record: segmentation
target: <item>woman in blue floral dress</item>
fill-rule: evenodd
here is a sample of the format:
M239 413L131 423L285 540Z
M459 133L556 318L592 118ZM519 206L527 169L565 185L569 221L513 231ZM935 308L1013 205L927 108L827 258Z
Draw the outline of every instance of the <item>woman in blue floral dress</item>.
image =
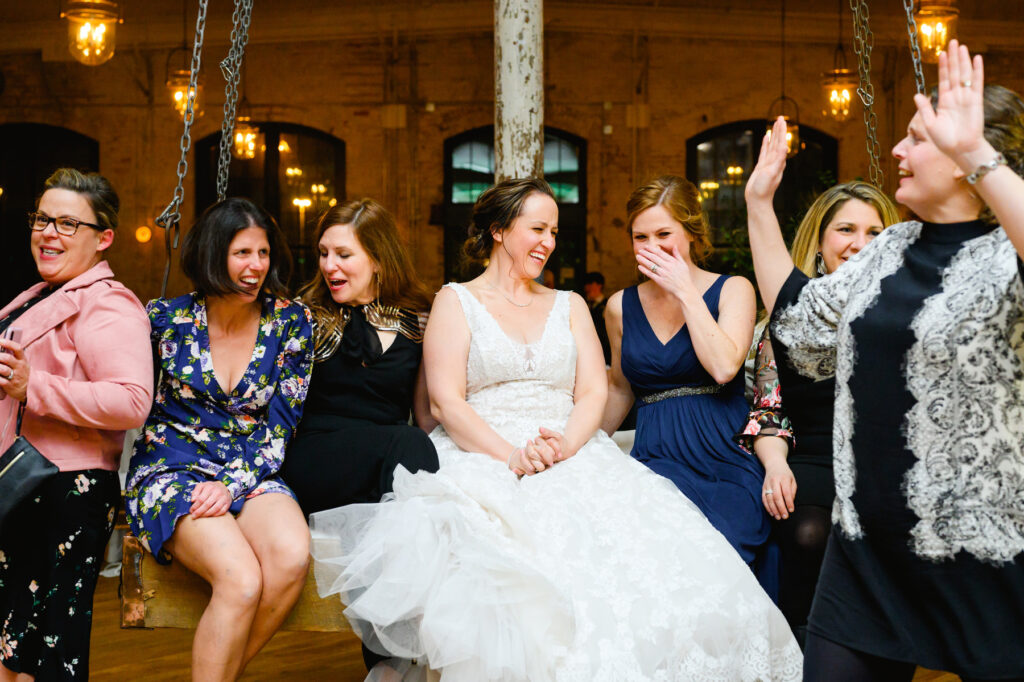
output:
M246 199L228 199L209 208L187 235L182 253L182 267L198 291L177 298L153 300L148 307L160 377L153 409L136 444L126 485L127 512L133 531L162 563L174 557L212 584L212 598L197 628L192 654L193 675L205 679L234 679L280 626L300 594L308 563L309 530L292 491L277 476L288 444L300 419L312 364L311 317L306 307L283 297L289 259L285 244L271 216Z

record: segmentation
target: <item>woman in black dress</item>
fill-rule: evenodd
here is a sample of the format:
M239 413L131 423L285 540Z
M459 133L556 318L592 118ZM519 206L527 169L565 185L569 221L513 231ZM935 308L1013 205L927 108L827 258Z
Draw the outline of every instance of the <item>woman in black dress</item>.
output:
M431 304L425 288L418 279L389 212L373 200L367 199L340 204L328 210L318 221L320 275L300 291L299 298L310 307L315 319L315 362L303 417L282 469L283 479L292 487L305 514L354 503L375 502L391 490L395 468L400 465L412 472L438 469L435 447L425 433L436 424L430 417L421 365L422 321ZM409 425L410 412L414 413L419 428Z
M783 347L790 366L808 379L836 378L833 438L836 495L831 532L809 620L805 659L805 680L911 680L915 664L956 673L965 679L1024 679L1024 660L1020 648L1020 623L1024 621L1024 267L1024 100L1004 87L984 86L981 57L971 60L966 48L954 41L940 58L937 100L914 96L918 111L908 126L908 135L892 149L902 175L895 197L919 218L889 228L834 274L810 281L794 295L789 285L795 275L770 204L785 164L784 121L777 121L747 187L750 237L755 270L767 308L775 310L770 333L777 349Z
M815 382L791 370L785 357L774 348L766 325L757 348L753 407L740 441L756 454L766 469L761 502L775 520L773 534L780 548L780 572L779 607L803 645L807 619L831 525L830 514L835 494L832 467L832 435L834 379ZM791 253L795 267L791 284L797 291L812 279L832 273L885 229L899 220L898 210L889 197L869 183L854 181L833 186L817 197L803 218L794 237Z

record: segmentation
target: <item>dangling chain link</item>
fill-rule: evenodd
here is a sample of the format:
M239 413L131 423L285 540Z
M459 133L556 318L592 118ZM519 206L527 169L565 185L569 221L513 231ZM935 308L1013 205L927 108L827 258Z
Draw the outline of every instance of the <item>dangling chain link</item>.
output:
M849 0L853 15L854 39L854 50L858 57L858 67L860 82L857 92L864 106L864 118L866 129L866 145L869 156L869 181L881 190L884 179L879 160L881 152L877 137L877 117L873 109L874 97L874 89L870 79L871 69L871 54L873 47L873 36L869 24L869 12L866 0Z
M926 84L922 66L922 60L917 33L917 27L913 12L914 4L914 0L903 0L907 21L907 29L911 49L911 53L915 75L916 91L922 94L925 92Z
M186 94L186 108L184 118L184 127L180 142L181 155L177 167L177 184L171 201L160 216L155 220L155 224L165 230L166 261L160 297L165 297L170 271L172 250L178 246L181 219L180 210L184 194L183 184L188 170L187 156L191 145L190 131L195 115L194 106L196 99L201 62L201 56L205 29L208 0L199 0L199 9L197 14L188 90Z
M227 56L220 64L221 71L226 83L217 175L217 193L218 201L225 199L228 187L229 171L238 97L238 86L241 79L245 48L247 43L253 0L235 0L233 18L233 26L231 34L231 46Z

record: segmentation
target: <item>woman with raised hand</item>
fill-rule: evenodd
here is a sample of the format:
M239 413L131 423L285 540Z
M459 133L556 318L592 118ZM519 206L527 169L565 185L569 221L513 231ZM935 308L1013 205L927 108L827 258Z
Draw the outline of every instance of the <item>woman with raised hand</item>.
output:
M967 679L1017 679L1024 676L1018 629L1024 617L1024 405L1024 291L1021 256L1024 245L1024 103L1017 94L997 86L983 86L983 61L954 40L940 58L938 97L914 96L918 110L894 151L901 175L896 196L918 219L892 226L832 275L813 280L795 292L785 284L795 275L769 202L785 162L784 122L777 121L770 139L766 139L747 191L751 247L762 296L773 316L771 338L795 370L812 379L835 378L834 465L836 496L832 529L808 625L806 680L911 680L915 664L954 672Z
M49 177L28 221L32 254L42 280L0 309L0 453L14 442L19 409L25 409L21 434L60 470L3 518L0 540L0 671L1 681L88 679L93 594L120 500L119 463L125 431L143 424L153 396L152 363L145 312L137 298L116 279L104 255L115 239L120 201L107 178L62 167ZM8 339L6 333L18 329L18 339Z
M835 492L832 470L832 436L834 380L813 381L792 370L786 358L773 348L767 325L759 341L756 358L753 406L739 442L756 454L766 470L761 498L765 508L776 521L772 532L780 548L780 583L778 604L802 644L806 634L806 624L831 524L831 510ZM816 198L798 227L790 253L797 267L787 286L799 289L812 279L833 273L899 218L898 209L886 195L869 183L854 181L833 186Z
M614 433L636 398L638 410L632 457L673 482L701 510L759 576L759 581L774 599L777 590L777 562L766 548L771 522L762 506L760 492L765 472L756 458L733 441L747 419L748 407L743 391L743 364L752 340L756 308L754 290L747 279L710 272L699 266L710 249L709 230L693 184L681 177L664 175L634 190L627 203L627 227L638 268L647 281L612 295L605 312L612 353L609 399L601 422L605 432Z
M341 554L316 556L320 594L341 594L352 626L371 650L435 668L447 682L498 680L791 680L800 678L800 652L784 620L734 550L677 487L624 454L598 427L606 392L603 354L586 303L577 294L549 289L536 283L557 242L558 210L551 189L542 179L506 180L483 192L476 202L467 253L488 263L476 280L447 286L436 296L423 344L431 409L441 425L431 433L441 465L437 473L396 471L393 494L377 505L352 505L310 516L314 531L339 537Z
M126 491L128 517L133 531L162 564L175 558L212 585L212 597L197 627L192 652L192 675L195 680L234 680L284 621L300 594L309 566L309 532L294 494L277 474L302 413L312 362L313 343L310 313L304 306L286 298L285 282L290 264L288 250L273 217L247 199L229 198L206 209L186 236L181 255L182 267L197 291L172 299L156 299L148 305L154 351L160 373L156 400L133 452Z

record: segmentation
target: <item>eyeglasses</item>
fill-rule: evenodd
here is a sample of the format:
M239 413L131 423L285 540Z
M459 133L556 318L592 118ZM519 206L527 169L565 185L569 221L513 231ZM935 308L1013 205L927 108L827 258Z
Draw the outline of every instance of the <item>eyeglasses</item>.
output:
M52 217L40 212L32 212L28 214L28 223L30 228L35 231L44 231L50 223L53 223L55 228L58 233L66 236L71 236L75 235L79 227L84 225L101 231L104 229L101 226L65 216L59 217Z

